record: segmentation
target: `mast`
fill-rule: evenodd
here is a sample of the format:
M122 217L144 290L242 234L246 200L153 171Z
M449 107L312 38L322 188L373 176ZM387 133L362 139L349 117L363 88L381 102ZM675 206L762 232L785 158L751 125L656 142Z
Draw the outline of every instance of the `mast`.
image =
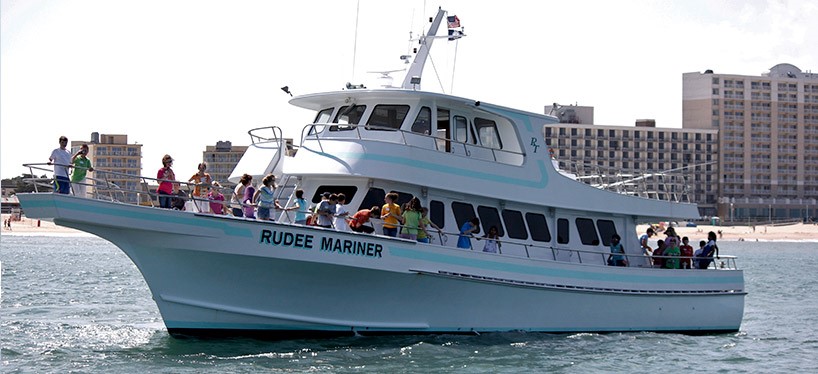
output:
M401 88L408 89L420 89L420 79L433 42L446 11L441 8L440 7L427 33L419 39L420 47L406 75ZM413 82L413 78L415 78L414 83Z

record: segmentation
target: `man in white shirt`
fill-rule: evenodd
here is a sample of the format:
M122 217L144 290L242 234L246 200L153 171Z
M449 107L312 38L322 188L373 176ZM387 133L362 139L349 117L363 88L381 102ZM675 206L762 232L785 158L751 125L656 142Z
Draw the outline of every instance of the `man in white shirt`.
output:
M72 156L69 150L65 149L68 143L68 138L62 135L59 139L60 147L53 150L49 160L49 165L54 165L54 184L55 192L63 194L70 194L70 182L68 169L72 161Z

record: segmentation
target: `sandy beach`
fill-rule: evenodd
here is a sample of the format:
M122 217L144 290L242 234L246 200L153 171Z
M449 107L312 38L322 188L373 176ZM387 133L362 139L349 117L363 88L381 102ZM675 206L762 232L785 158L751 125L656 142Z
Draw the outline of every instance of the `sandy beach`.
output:
M818 225L798 223L796 224L777 226L766 226L762 225L750 226L723 226L701 225L694 227L675 227L677 234L683 237L687 236L691 242L698 243L699 240L706 240L708 232L712 231L718 234L719 230L722 230L718 240L729 241L814 241L818 242ZM643 234L649 225L640 225L638 228L639 235ZM661 233L653 239L661 239L665 237Z
M800 223L791 225L777 226L755 226L755 230L749 226L721 226L701 225L697 227L676 227L677 233L681 236L688 236L692 242L706 239L708 231L717 232L722 230L722 235L718 240L733 241L743 240L748 241L813 241L818 242L818 225ZM3 227L2 235L84 235L81 231L57 225L49 221L24 218L20 221L12 222L12 227L10 231ZM641 235L647 229L648 225L640 225L636 234ZM9 214L2 214L3 222L8 218ZM653 239L660 239L665 236L660 234Z

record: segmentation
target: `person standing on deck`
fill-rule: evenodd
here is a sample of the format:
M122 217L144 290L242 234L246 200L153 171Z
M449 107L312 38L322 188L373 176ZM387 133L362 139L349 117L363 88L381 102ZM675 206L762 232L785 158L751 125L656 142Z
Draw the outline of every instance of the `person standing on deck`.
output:
M66 148L68 141L67 137L61 136L59 139L59 147L53 150L49 159L48 165L54 165L54 191L61 194L70 194L70 182L68 169L71 164L72 155Z

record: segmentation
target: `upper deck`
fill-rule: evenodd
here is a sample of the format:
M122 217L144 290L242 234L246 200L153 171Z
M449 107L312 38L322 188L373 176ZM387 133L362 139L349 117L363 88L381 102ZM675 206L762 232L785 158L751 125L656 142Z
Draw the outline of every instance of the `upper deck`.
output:
M603 211L649 218L697 218L696 205L648 199L596 188L568 177L555 168L542 136L542 128L558 121L554 117L517 110L449 95L401 89L381 89L377 90L349 90L296 97L290 101L293 105L317 111L314 122L302 130L302 146L292 161L285 164L284 173L298 175L351 175L405 182L457 192L559 208L588 211Z

